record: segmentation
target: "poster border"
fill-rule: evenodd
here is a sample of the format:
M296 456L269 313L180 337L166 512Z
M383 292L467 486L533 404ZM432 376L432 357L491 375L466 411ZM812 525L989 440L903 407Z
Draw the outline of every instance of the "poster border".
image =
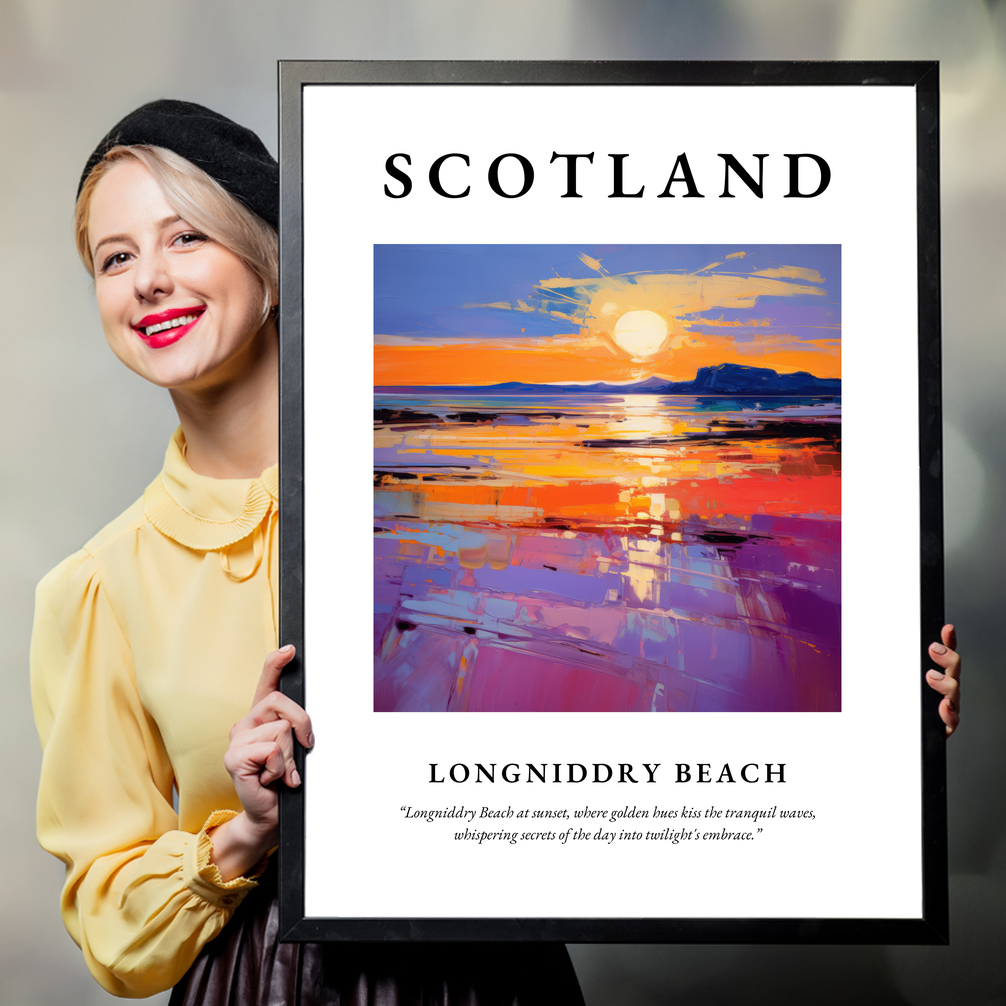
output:
M914 86L916 96L919 399L920 581L921 805L922 913L919 919L646 918L431 918L403 919L306 917L305 912L305 817L308 774L304 750L297 745L296 758L304 786L280 792L279 926L283 941L514 941L797 944L946 944L949 940L945 733L937 712L940 696L925 684L928 641L939 638L944 608L940 308L939 133L939 65L935 61L757 62L679 61L279 61L280 232L280 641L297 645L297 655L282 676L281 689L301 705L305 702L304 595L303 205L302 140L303 89L307 85L524 86L592 85L705 86Z

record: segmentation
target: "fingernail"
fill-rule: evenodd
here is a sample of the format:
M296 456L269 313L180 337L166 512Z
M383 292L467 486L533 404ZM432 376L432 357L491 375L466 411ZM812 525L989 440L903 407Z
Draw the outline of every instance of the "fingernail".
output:
M928 670L928 675L935 680L942 680L945 676L944 674L934 669Z
M298 771L294 769L291 776L292 783L294 787L299 787L301 784L301 779Z
M292 652L294 648L292 644L287 644L281 648L279 652L285 655Z
M306 741L306 747L313 747L315 743L315 738L313 732L308 734Z
M948 652L946 647L940 643L933 643L930 648L932 652L939 654L944 654Z

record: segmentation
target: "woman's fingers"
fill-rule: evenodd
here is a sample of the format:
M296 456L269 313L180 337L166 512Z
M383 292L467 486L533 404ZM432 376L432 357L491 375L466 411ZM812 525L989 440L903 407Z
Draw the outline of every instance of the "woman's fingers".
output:
M280 677L283 669L295 656L296 651L294 645L287 645L270 653L265 659L262 671L252 704L253 708L270 693L277 690Z
M959 679L961 662L961 658L952 644L957 644L953 626L948 625L943 628L941 635L943 642L929 644L929 654L932 660L937 664L944 674L955 680Z
M284 719L274 719L241 732L232 738L231 750L236 751L239 758L247 757L246 752L254 752L259 767L257 773L261 785L267 785L281 778L291 788L299 787L301 780L295 764L291 725ZM278 760L273 755L273 751L278 752Z
M284 777L287 768L287 761L280 745L275 743L270 746L269 753L265 759L259 778L261 785L266 786Z
M314 739L310 717L303 708L289 697L277 691L267 696L250 714L260 722L265 722L272 719L284 719L292 726L301 744L309 748L314 746Z
M950 649L957 650L957 638L955 626L951 624L946 624L941 631L941 637L942 643Z
M314 741L310 717L302 707L281 692L275 691L268 694L251 709L249 713L232 728L231 737L265 723L281 720L288 722L294 730L300 743L305 747L313 747Z
M270 819L275 816L275 794L266 790L280 779L292 789L302 784L294 757L294 734L305 747L312 747L314 742L310 718L302 707L277 689L283 669L295 655L294 646L286 646L269 654L265 660L251 710L230 730L230 743L225 758L225 766L232 777L243 807L253 816Z
M960 718L959 710L956 704L956 694L944 696L938 708L940 717L945 725L946 734L948 738L955 730L959 724ZM933 679L938 672L930 671L927 676L928 683L938 691L943 691L938 686L942 683L951 680L946 678L941 682Z
M294 646L287 646L269 653L265 660L251 710L230 730L230 742L224 757L224 764L232 779L245 816L233 819L250 822L257 834L268 836L266 845L272 845L278 828L278 794L273 784L282 779L288 787L300 787L301 780L294 762L294 732L305 746L313 746L310 719L300 705L278 691L280 676L295 654ZM215 833L226 832L226 826L221 826Z
M931 644L929 648L929 656L942 670L932 669L927 672L926 678L928 685L944 697L939 706L939 714L945 725L947 737L951 735L959 724L960 716L960 681L961 659L956 650L957 640L954 626L949 624L944 626L941 632L941 642Z
M959 689L959 682L948 675L936 670L930 670L927 674L927 681L933 689L945 697L951 709L955 712L959 711L958 701Z
M249 783L255 781L261 787L267 786L283 776L286 765L281 745L274 740L262 740L234 746L228 749L224 760L225 766L237 785L242 782Z
M310 718L301 706L278 690L279 679L283 669L293 658L296 652L292 644L269 653L266 659L249 714L235 725L234 731L248 728L273 719L283 718L291 723L301 744L305 747L313 747L314 739Z

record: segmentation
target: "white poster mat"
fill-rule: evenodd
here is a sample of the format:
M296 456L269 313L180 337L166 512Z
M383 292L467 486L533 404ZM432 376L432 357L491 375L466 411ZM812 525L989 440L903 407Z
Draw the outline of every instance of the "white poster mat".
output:
M307 765L305 907L308 917L921 918L922 910L919 631L915 90L910 87L650 87L306 86L303 98L305 459L305 636L307 704L319 739ZM842 254L843 497L842 706L841 713L478 713L377 713L373 712L372 569L373 246L388 243L578 243L591 244L841 244ZM458 841L459 822L406 817L403 809L580 809L780 808L813 812L813 819L769 820L754 842L563 841L560 834L583 821L482 821L482 827L556 831L557 840ZM661 763L654 785L528 784L526 763ZM676 763L742 766L785 763L785 784L676 783ZM505 152L520 152L536 166L535 186L521 199L499 198L485 181L489 162ZM811 151L826 158L834 175L819 199L788 199L788 154ZM430 784L430 764L520 765L519 784ZM748 165L766 151L764 199L735 182L736 199L720 199L724 152ZM685 151L704 199L656 199L680 153ZM443 174L451 186L472 185L468 199L445 199L431 191L426 173L437 156L454 151L469 154L471 167L454 158ZM385 160L395 152L409 152L414 190L405 200L387 197ZM580 161L579 199L565 199L565 161L549 165L551 153L594 150L594 165ZM625 191L647 185L643 199L611 199L611 152L627 153ZM689 825L688 821L625 820L604 831Z

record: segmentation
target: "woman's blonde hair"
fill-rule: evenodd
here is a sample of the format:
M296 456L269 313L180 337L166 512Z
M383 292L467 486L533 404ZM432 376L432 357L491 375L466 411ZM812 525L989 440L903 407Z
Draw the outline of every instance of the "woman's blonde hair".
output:
M76 247L86 269L93 279L95 270L88 240L90 202L97 184L115 162L129 158L137 160L148 169L161 188L170 207L186 222L235 254L256 274L263 286L263 324L278 299L278 235L273 227L241 203L198 166L168 149L156 146L137 145L112 147L90 172L81 189L76 203L74 224Z

